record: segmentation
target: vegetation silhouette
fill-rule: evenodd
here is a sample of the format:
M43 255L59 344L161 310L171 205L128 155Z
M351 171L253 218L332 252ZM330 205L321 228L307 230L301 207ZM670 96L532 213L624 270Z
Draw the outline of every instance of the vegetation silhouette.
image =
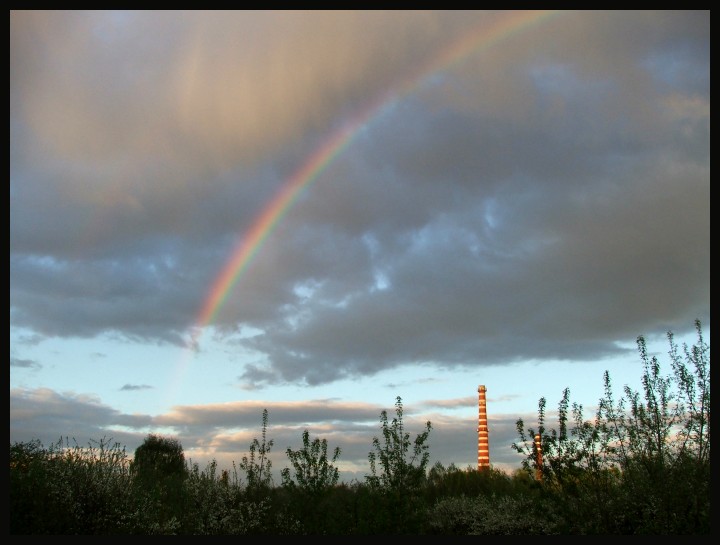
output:
M509 475L492 467L483 471L438 463L428 469L430 421L412 442L404 424L401 397L396 398L394 419L389 422L386 411L380 412L381 438L375 437L368 458L371 470L363 482L339 483L336 462L342 452L336 447L329 458L327 441L303 432L303 449L285 451L294 470L282 469L282 486L274 486L268 455L274 442L267 439L268 411L262 413L261 440L254 439L240 464L218 474L214 459L203 470L185 458L179 441L150 434L130 461L122 446L104 439L84 447L61 440L46 448L38 440L10 444L10 535L134 535L182 534L187 535L533 535L542 534L597 535L601 534L710 535L710 347L704 340L700 322L696 320L697 343L680 348L668 331L671 373L663 376L658 358L649 356L644 337L636 338L642 367L642 391L624 387L622 396L616 400L609 374L604 374L604 394L592 419L586 419L581 405L572 402L566 387L558 406L557 429L548 426L545 397L539 400L537 425L528 429L520 418L517 422L518 441L510 446L523 456L522 468Z

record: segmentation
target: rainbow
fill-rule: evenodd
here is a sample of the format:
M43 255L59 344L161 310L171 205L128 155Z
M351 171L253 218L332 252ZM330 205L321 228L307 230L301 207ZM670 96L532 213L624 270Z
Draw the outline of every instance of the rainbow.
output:
M231 256L213 283L196 319L192 345L196 345L204 328L210 325L235 285L269 236L299 196L350 144L361 129L400 100L416 90L435 73L448 69L464 60L470 55L487 49L523 30L539 23L559 13L555 11L510 11L489 28L479 28L467 34L442 51L426 66L412 77L395 86L333 133L290 177L254 222L249 230L234 249Z

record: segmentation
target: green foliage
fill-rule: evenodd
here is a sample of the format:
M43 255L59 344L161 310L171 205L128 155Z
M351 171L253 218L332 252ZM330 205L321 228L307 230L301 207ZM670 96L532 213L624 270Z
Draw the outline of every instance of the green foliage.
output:
M430 504L442 498L465 496L473 496L494 494L499 495L514 494L518 491L523 494L529 494L529 484L528 480L515 479L503 471L491 467L480 472L471 465L462 470L453 464L446 468L438 461L428 472L424 494Z
M397 397L395 405L396 417L388 424L387 411L382 411L380 417L383 442L377 437L372 438L374 450L368 454L371 474L365 477L369 488L366 496L361 494L362 523L372 526L374 532L389 534L404 534L417 532L417 528L424 525L425 515L425 503L420 493L426 479L426 468L430 459L427 440L432 427L430 421L426 422L425 431L417 435L413 442L404 428L402 398Z
M487 495L449 497L439 500L428 512L428 533L444 535L540 535L559 534L559 518L548 505L522 496L498 495L491 494Z
M582 405L570 404L570 392L566 388L558 407L558 429L545 430L545 398L539 401L537 431L529 427L526 436L522 420L516 421L520 441L511 447L524 455L523 467L530 474L535 470L541 475L544 487L555 494L557 504L562 506L566 520L576 521L570 530L574 533L659 533L663 534L704 533L709 530L710 474L710 414L709 347L704 341L700 322L696 320L697 343L690 348L683 346L684 361L671 331L668 335L672 374L663 376L658 358L649 356L644 338L639 335L637 342L642 368L642 391L636 391L626 385L622 398L615 400L609 373L604 374L604 392L593 421L585 420ZM541 436L542 460L540 464L533 439L536 433ZM567 427L572 414L573 427Z
M308 429L303 431L303 448L294 452L290 447L286 451L287 455L293 465L295 471L293 480L287 467L281 471L283 486L292 488L296 486L303 490L312 494L317 494L337 484L339 477L339 470L334 464L340 455L341 451L340 447L335 448L332 459L328 462L327 449L327 440L316 438L310 441Z
M291 499L287 501L289 511L285 516L298 519L298 528L303 530L299 533L308 533L312 534L323 533L332 522L329 518L334 511L331 498L333 490L339 479L339 469L334 465L340 454L341 448L335 447L331 461L327 457L328 440L316 438L311 441L308 430L304 430L302 437L303 443L303 449L295 450L289 448L285 451L294 469L294 479L288 467L281 470L283 488Z
M183 490L184 495L188 498L186 510L183 517L182 533L197 535L235 535L260 533L268 527L269 501L245 501L237 473L233 471L233 478L226 471L217 476L217 463L214 459L206 467L205 471L200 471L195 463L191 468Z
M275 441L266 439L267 432L268 414L268 410L264 408L262 417L261 442L254 438L249 448L250 452L249 457L244 455L239 465L240 469L245 472L247 485L247 490L248 494L255 496L262 494L272 487L273 483L273 479L271 473L272 463L268 456Z
M381 428L384 444L376 437L372 438L375 451L370 452L368 457L371 471L371 475L365 478L372 487L395 492L408 492L419 488L425 479L425 472L429 459L429 448L426 443L432 427L430 421L426 422L425 431L417 435L414 441L410 442L410 435L404 429L402 399L398 396L395 403L396 411L396 416L389 425L386 411L380 412ZM378 460L381 467L379 476L377 465ZM412 445L412 456L407 453Z
M132 523L146 529L149 521L145 518L152 514L152 519L158 527L151 527L151 533L176 533L180 527L179 520L185 507L184 503L186 498L182 491L183 484L187 476L187 471L183 448L178 440L150 433L135 451L134 458L130 466L134 491L143 506Z
M672 332L667 333L671 349L669 353L678 388L677 402L679 421L683 423L680 431L677 436L681 455L690 452L690 456L696 460L701 467L710 461L710 349L704 340L700 321L695 322L698 342L690 348L685 344L683 346L684 362L678 352L678 347L674 340Z
M63 443L62 439L46 448L38 441L10 445L10 533L15 535L22 534L87 534L121 533L125 531L124 521L131 510L132 500L127 454L118 444L112 444L104 438L97 442L91 441L87 449L79 446L70 447L68 439Z
M186 471L184 454L183 449L178 440L159 436L154 434L149 434L141 445L135 450L134 459L130 467L134 477L146 484L164 481L170 479L180 479L184 478Z
M149 435L131 462L123 450L103 439L84 448L61 441L47 449L38 441L10 444L10 534L84 535L321 535L414 535L662 534L689 535L710 534L710 354L697 321L698 343L691 347L678 347L669 332L672 375L664 376L657 359L648 355L643 337L637 339L643 373L640 392L624 387L624 395L615 400L608 372L604 376L604 394L592 419L584 419L582 406L571 402L568 388L562 392L556 429L547 425L544 398L539 403L537 428L526 430L521 420L516 423L521 441L511 446L524 455L523 468L510 475L491 468L487 471L436 464L427 472L429 423L413 442L404 427L401 399L397 398L395 419L389 424L386 412L381 412L382 440L374 437L370 458L372 474L364 482L338 483L338 447L329 459L326 440L311 439L306 429L301 450L287 450L294 471L283 468L283 486L273 489L268 455L274 443L267 439L267 411L263 412L262 440L255 439L239 467L218 473L215 460L203 470L185 459L179 442ZM541 434L542 464L537 464L534 435ZM248 478L244 487L239 472Z

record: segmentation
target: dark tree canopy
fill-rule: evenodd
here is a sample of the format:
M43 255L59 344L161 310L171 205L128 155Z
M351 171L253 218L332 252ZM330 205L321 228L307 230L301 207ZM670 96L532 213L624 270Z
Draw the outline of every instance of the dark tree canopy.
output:
M159 479L175 476L180 476L184 474L186 469L185 459L182 446L177 440L163 437L153 434L149 434L143 443L136 449L132 466L133 472L137 477Z

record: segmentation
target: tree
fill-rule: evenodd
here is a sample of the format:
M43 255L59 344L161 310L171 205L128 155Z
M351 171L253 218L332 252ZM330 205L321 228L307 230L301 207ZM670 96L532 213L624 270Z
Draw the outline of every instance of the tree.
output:
M291 477L289 468L285 468L281 471L283 486L290 488L298 487L302 490L313 494L317 494L337 484L339 477L339 470L334 464L340 455L341 449L336 446L331 462L328 461L327 450L327 440L315 438L311 443L308 430L303 431L303 448L295 452L290 447L285 451L295 470L295 479Z
M327 457L327 440L315 438L311 442L308 430L303 431L303 448L296 451L290 448L285 451L294 468L294 480L288 467L281 471L283 488L290 500L289 505L291 511L304 533L315 534L323 534L329 531L335 532L341 527L337 515L341 511L338 507L338 491L335 487L339 479L339 469L334 465L342 449L335 447L331 461Z
M398 395L395 402L396 412L396 418L389 424L386 410L381 412L381 427L384 440L384 446L377 437L373 437L373 445L375 452L371 451L368 456L372 475L365 477L372 487L401 492L405 492L418 488L422 483L425 477L425 470L429 460L427 440L432 428L431 421L426 421L425 431L417 435L413 443L404 428L402 400ZM377 475L377 464L378 460L382 471ZM412 455L408 458L408 452L412 444L413 448Z
M608 454L614 465L622 471L622 490L625 494L625 512L642 521L641 531L657 533L695 533L706 527L709 532L710 471L710 349L704 340L700 320L695 320L697 342L691 347L683 345L684 361L671 331L667 333L672 374L663 376L658 358L649 356L644 337L637 337L638 349L643 366L642 393L625 386L625 395L615 406L609 394L609 377L606 377L606 397L600 401L599 418L603 419L608 429Z
M149 434L144 441L135 451L134 458L130 466L131 472L135 478L145 483L149 483L171 479L183 479L186 474L185 460L182 446L178 440L163 437L153 434Z
M130 465L130 472L133 479L134 490L143 506L140 515L156 521L160 528L171 529L180 525L186 496L183 492L183 487L188 474L182 446L178 440L153 434L149 434L144 441L135 451L134 458Z
M268 456L274 442L273 440L267 441L266 436L267 431L268 413L267 409L264 408L262 418L262 440L261 442L255 437L249 448L250 452L249 457L244 455L238 467L245 472L247 481L247 491L251 494L257 494L265 491L272 487L273 483L271 471L272 464Z
M542 477L544 486L557 492L568 509L567 517L584 525L578 530L589 533L699 533L709 529L710 469L710 350L703 338L700 321L696 319L697 345L683 347L684 361L671 331L667 333L672 374L663 376L658 358L649 356L644 336L637 337L638 350L642 364L642 391L637 391L625 385L623 397L615 401L609 373L604 372L604 395L599 401L595 418L591 421L584 419L582 405L570 404L570 389L565 389L558 410L558 430L545 430L545 398L540 399L538 414L538 431L529 428L525 436L523 420L516 423L520 441L511 447L525 456L523 466L529 473L536 469ZM540 462L533 439L537 433L541 439L542 457ZM569 409L575 425L568 430Z

